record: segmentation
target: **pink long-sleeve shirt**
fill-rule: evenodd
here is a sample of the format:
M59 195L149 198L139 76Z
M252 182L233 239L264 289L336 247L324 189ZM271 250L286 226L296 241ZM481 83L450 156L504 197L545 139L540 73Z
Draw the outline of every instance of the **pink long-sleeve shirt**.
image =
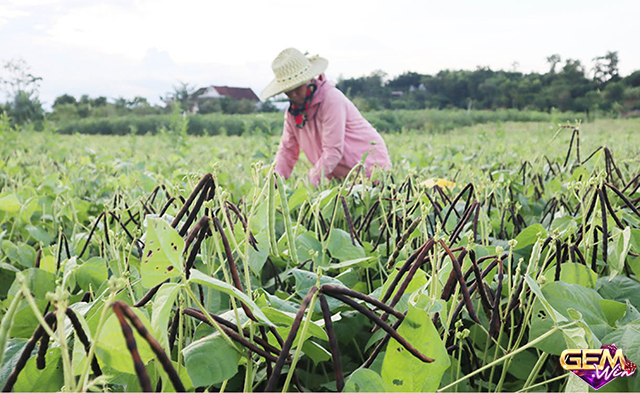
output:
M382 137L360 113L354 104L322 74L313 81L317 84L317 89L307 110L307 120L303 128L296 127L294 117L287 111L285 117L283 133L276 156L276 164L275 171L286 178L290 176L299 156L300 147L313 166L308 175L311 184L316 186L319 182L323 172L327 178L344 178L355 165L360 162L364 154L369 152L365 162L365 172L369 177L374 166L391 169L391 164L386 146Z

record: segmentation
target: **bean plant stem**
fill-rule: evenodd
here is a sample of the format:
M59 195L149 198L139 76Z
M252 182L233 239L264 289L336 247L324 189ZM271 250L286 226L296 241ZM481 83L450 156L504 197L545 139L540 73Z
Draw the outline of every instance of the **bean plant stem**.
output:
M287 392L290 383L292 378L295 371L296 365L299 359L301 352L302 347L305 341L307 333L311 320L319 292L320 291L316 291L312 296L309 307L307 311L307 317L302 327L295 354L289 369L284 385L282 392Z
M71 391L75 390L75 381L71 364L71 360L69 356L68 344L66 338L66 333L64 321L66 314L66 304L61 304L63 305L56 310L56 315L58 330L57 328L64 371L65 389L67 391ZM66 301L60 301L59 299L58 306L62 303L66 303ZM90 364L90 360L87 358L87 364Z
M444 332L442 341L446 343L447 341L449 330L449 326L451 326L452 319L453 315L453 312L449 312L447 318L447 322L445 326L444 327ZM452 309L456 302L457 298L459 294L460 286L456 286L454 294L452 298L451 297Z
M220 245L214 237L214 246L219 259L221 263L221 267L225 281L230 285L234 286L234 284L227 269L228 268L224 262L224 257ZM235 298L230 296L230 301L234 314L240 335L243 336L243 332L242 332L238 309ZM212 233L216 233L215 232L212 228Z
M574 325L580 321L573 321L573 322L560 326L554 326L551 330L516 350L470 373L459 379L438 390L441 391L445 391L463 381L468 379L473 376L506 360L532 347L542 341L556 332L556 331L567 328Z
M208 312L200 302L189 286L189 284L185 283L183 285L187 293L192 300L198 307L205 316L209 322L219 333L231 347L235 349L238 353L243 354L243 351L239 349L227 334L223 330L215 320L210 316Z
M532 383L534 382L540 370L546 361L549 355L547 352L543 352L539 357L537 361L527 379L524 384L523 389L524 390Z
M268 234L270 245L270 255L277 255L278 251L276 235L275 226L275 210L276 212L275 203L275 188L274 167L272 167L268 174L268 182L269 186L268 201Z
M497 343L495 346L494 355L493 354L494 361L498 355L498 351L500 346L499 344L501 341L502 336L504 329L500 329L498 334ZM492 362L494 365L491 367L490 372L488 383L489 383L488 391L490 392L496 363ZM495 301L499 302L500 300L499 298L500 294L496 294L496 297ZM499 315L502 312L498 312ZM497 309L500 310L500 308Z
M182 358L183 334L184 327L183 324L184 319L183 317L184 303L184 299L182 293L179 293L178 296L179 309L178 310L179 314L179 318L178 343L178 361L177 372L179 376L182 364L183 356Z
M93 338L91 347L79 378L76 392L82 392L86 391L86 385L88 381L88 377L91 361L95 353L102 330L107 318L107 313L111 308L111 304L114 302L117 291L112 287L108 300L104 302L103 307L96 330L95 335Z
M459 379L460 372L461 366L462 348L462 344L459 340L458 342L459 347L458 350L457 364L456 375L456 380ZM457 393L458 391L458 385L456 385L455 388L455 392Z
M252 202L252 206L246 221L245 238L244 242L245 250L243 262L243 266L245 278L245 284L248 295L253 300L253 292L251 289L251 281L249 261L249 242L251 231L250 226L258 201L263 195L266 188L263 187L259 194L257 192L259 184L255 184ZM250 351L247 351L247 365L245 377L245 391L252 391L254 378L253 368L253 364ZM249 321L249 329L250 341L253 341L255 327L253 321ZM240 321L238 318L237 308L235 308L236 318L241 337L243 335Z
M498 384L496 388L496 392L500 392L507 372L512 360L512 358L506 361L503 367L501 377ZM513 341L514 327L514 323L513 310L510 314L510 329L508 346L507 347L509 352L513 348L512 345ZM522 332L525 329L521 329Z
M522 392L536 388L552 382L566 378L570 376L570 373L566 373L551 379L547 380L531 386L525 387L522 389L517 392Z
M22 292L30 306L34 314L45 331L56 343L60 344L59 338L57 338L55 334L47 322L45 321L41 311L38 308L34 298L30 292L29 288L27 286L25 280L22 283Z

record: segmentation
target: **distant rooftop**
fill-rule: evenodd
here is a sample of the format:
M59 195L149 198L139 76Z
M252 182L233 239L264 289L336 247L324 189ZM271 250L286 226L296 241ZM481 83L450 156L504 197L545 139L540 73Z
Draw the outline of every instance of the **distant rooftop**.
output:
M251 88L234 87L222 86L211 86L198 89L194 94L195 97L200 98L216 98L227 97L238 100L245 99L257 102L261 101Z

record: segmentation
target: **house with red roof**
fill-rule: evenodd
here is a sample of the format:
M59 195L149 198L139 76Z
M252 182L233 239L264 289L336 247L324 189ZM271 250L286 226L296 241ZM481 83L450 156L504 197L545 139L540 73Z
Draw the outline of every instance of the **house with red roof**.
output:
M198 89L193 95L196 99L216 99L226 97L238 100L244 99L256 102L260 101L258 97L251 88L232 87L224 86L209 86Z

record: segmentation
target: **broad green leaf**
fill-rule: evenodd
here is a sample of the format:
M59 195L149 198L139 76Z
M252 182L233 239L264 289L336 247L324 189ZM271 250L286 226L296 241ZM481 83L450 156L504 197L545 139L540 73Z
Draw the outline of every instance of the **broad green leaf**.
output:
M318 280L317 274L299 269L292 269L291 272L295 279L295 290L298 295L303 298L307 295L312 286L315 286ZM342 282L332 277L326 276L322 276L319 281L321 285L327 284L345 287ZM343 303L333 298L327 296L326 299L331 311L343 305ZM315 312L321 312L321 308L319 302L317 302Z
M629 324L633 324L640 320L640 313L633 305L632 306L628 300L626 303L626 311L623 317L617 321L617 326L621 327Z
M640 308L640 282L637 281L624 275L618 275L612 279L605 277L601 277L597 280L596 287L597 291L603 298L624 302L628 300L636 309Z
M268 305L279 310L295 314L298 311L299 305L290 301L284 300L276 296L269 293L262 288L259 288L255 291L259 294L257 300L256 298L256 303L263 307ZM261 305L260 301L265 302Z
M637 320L635 323L629 324L622 327L606 335L601 341L606 344L616 343L617 347L622 349L624 354L628 359L637 364L640 363L640 320Z
M556 323L560 320L565 322L567 320L553 308L542 292L539 285L533 278L528 275L525 275L525 280L527 284L532 291L536 295L536 299L544 308L547 312L550 318Z
M568 372L568 380L564 392L569 393L585 393L589 392L589 385L579 377L572 372Z
M20 218L23 222L28 223L33 215L39 208L38 201L37 197L33 197L26 201L22 207L22 210L20 214ZM74 200L74 204L76 203ZM66 205L69 206L71 205Z
M4 262L0 262L0 299L5 299L10 287L15 279L15 275L19 270L12 265Z
M46 255L41 258L40 265L40 269L47 271L47 272L55 274L56 266L57 262L54 256L50 255Z
M36 257L36 251L28 244L24 243L17 245L8 240L2 240L2 250L10 260L26 268L30 268L34 266L35 261Z
M268 325L273 325L256 304L247 295L228 283L211 277L197 270L193 269L189 280L189 284L193 283L205 285L228 294L229 295L234 297L248 306L251 310L256 318Z
M631 236L630 237L630 247L635 250L636 253L640 253L640 229L631 229L630 231Z
M599 299L602 308L607 318L608 323L612 326L615 326L615 322L624 316L626 309L626 304L612 300L606 299Z
M405 294L410 294L424 286L428 282L425 271L421 269L417 269L416 273L409 283L405 291ZM394 269L388 277L382 287L381 297L385 294L389 288L389 287L398 274L398 270ZM407 274L399 281L389 299L393 299L399 288L401 284L404 280Z
M55 288L56 275L40 269L34 268L23 270L22 273L26 280L27 287L36 300L44 300L47 292L53 292ZM12 299L21 287L17 280L15 280L10 288L8 292L8 298Z
M15 315L23 299L22 292L18 296L14 296L14 297L5 313L1 318L0 327L0 366L4 359L4 354L7 342L9 338Z
M618 258L618 263L619 271L623 271L625 263L626 258L628 254L630 247L631 231L628 225L622 232L618 240L617 246Z
M534 303L532 314L530 332L530 341L546 333L557 325L550 316L551 314L558 311L552 310L550 313L548 307L544 305L540 298L537 298ZM560 355L563 350L566 349L566 342L561 332L557 331L550 336L535 345L534 347L548 353L556 355Z
M351 268L347 268L347 269L333 278L340 281L346 287L363 293L367 291L367 284L362 280L360 275L355 269Z
M77 284L84 290L87 291L91 288L95 291L97 289L107 280L108 274L105 260L99 257L94 257L78 266L75 276Z
M173 305L180 289L180 285L173 283L166 283L159 289L154 298L152 308L151 325L154 332L154 336L159 342L164 349L168 352L168 336L167 327L169 323L170 316Z
M142 286L150 288L169 278L180 276L182 269L182 255L185 245L184 241L177 231L173 228L163 219L155 217L149 217L148 221L146 237L146 242L141 263Z
M96 354L101 363L121 372L135 374L135 370L132 358L127 348L125 339L122 332L121 326L115 314L111 313L105 323L101 332L96 350ZM144 338L139 335L136 329L132 328L138 351L144 364L148 363L155 355ZM148 331L153 331L147 317L138 309L133 308L133 312L138 316Z
M545 284L542 288L542 292L554 308L566 317L569 317L567 310L572 308L581 313L584 320L599 339L609 332L611 328L608 324L606 316L599 302L601 298L595 290L587 288L574 284L566 284L562 282L552 282Z
M28 338L32 336L34 331L39 324L39 323L31 307L26 302L22 302L21 307L15 315L10 337L15 338ZM46 300L36 300L36 304L39 310L44 313L44 309L48 303Z
M68 259L62 262L63 276L63 282L68 289L71 290L76 287L76 273L79 267L77 263L77 257L73 257Z
M258 252L251 246L249 246L249 265L251 269L256 275L260 275L269 255L269 246L267 233L263 231L254 236L258 243L256 246L258 248Z
M268 307L261 309L267 317L278 327L286 327L290 328L295 318L296 313L288 313L274 308ZM315 337L319 338L325 341L328 341L328 337L326 333L318 323L312 321L309 326L308 334Z
M6 194L0 197L0 210L4 211L8 213L14 213L20 210L20 202L15 194Z
M338 263L332 263L328 266L320 266L324 270L336 270L343 269L348 267L355 266L367 265L373 261L374 257L370 256L371 257L366 257L353 260L346 261Z
M179 368L177 361L171 361L172 364L175 370L179 371L179 377L183 384L187 392L194 391L194 386L183 362ZM173 384L171 386L169 377L161 366L156 368L157 371L163 379L163 381L166 381L168 385L165 391L169 392L173 392Z
M584 321L580 312L572 308L568 308L567 311L572 321L577 322L577 325L561 328L567 347L567 348L584 349L600 347L600 343L598 341L598 345L594 345L594 336L590 328Z
M28 232L30 236L34 238L35 240L44 244L44 246L48 246L51 242L51 237L47 232L46 230L40 227L36 227L32 225L27 225L25 228Z
M302 263L308 259L312 259L316 262L318 266L328 266L330 261L328 256L322 251L322 246L313 233L309 231L299 234L296 240L296 250L298 254L298 260ZM315 254L316 252L318 255L316 258Z
M319 193L315 199L320 201L320 205L318 206L322 209L323 208L328 204L335 199L335 197L338 192L337 188L333 188L327 189Z
M0 386L4 386L8 377L14 369L17 362L21 355L23 351L24 347L28 340L25 338L11 338L7 343L6 348L4 354L4 359L1 364L0 371Z
M589 267L579 263L561 263L560 281L570 284L577 284L589 288L595 288L598 275ZM547 282L552 282L555 278L556 267L555 264L547 269L544 274Z
M623 231L615 227L612 230L612 236L617 238L617 242L609 249L609 253L607 261L612 273L612 277L623 272L626 258L630 248L630 244L631 234L630 227L626 227Z
M62 361L59 347L51 347L47 350L46 361L46 367L42 370L38 370L36 366L35 356L29 359L25 367L19 375L13 390L19 392L31 392L38 391L42 392L53 391L59 391L64 384Z
M575 219L570 216L563 216L565 217L555 218L551 224L551 231L557 231L561 236L567 233L573 233L577 228L577 223Z
M193 342L183 349L182 353L184 357L186 369L191 380L194 386L208 386L214 384L220 383L232 377L236 374L241 355L222 337L217 333L216 333Z
M527 379L531 372L538 358L538 357L531 352L527 351L523 351L513 357L509 368L508 372L517 378L523 381Z
M85 347L75 335L76 338L74 340L72 362L72 368L75 376L79 376L82 372L82 370L87 359ZM79 322L89 341L89 342L93 342L92 338L91 331L87 322L83 315L83 311L81 307L82 303L77 303L69 307L74 309Z
M353 372L346 381L343 391L346 392L386 392L386 384L379 374L369 369L364 369L360 368Z
M636 278L640 279L640 257L637 257L633 258L629 258L627 262L628 265L631 269Z
M390 390L397 391L434 391L438 388L443 374L450 367L450 360L445 347L437 330L434 326L427 312L409 305L409 310L404 320L398 329L398 333L403 337L415 348L426 356L435 360L431 363L426 363L416 358L411 354L395 340L391 339L388 344L381 371L381 375Z
M314 341L308 339L304 341L302 346L302 350L316 365L321 362L327 361L331 359L331 353L326 349L322 346Z
M263 202L259 202L259 205L255 209L254 214L252 218L250 223L250 227L254 235L262 233L265 228L268 226L267 207L266 198Z
M593 289L586 288L576 284L568 284L561 282L551 282L544 285L534 306L530 334L530 341L549 331L556 323L553 319L554 314L558 324L568 321L570 316L569 309L574 309L581 315L589 330L600 340L612 329L609 325L605 314L599 302L601 298ZM534 346L537 348L558 356L567 347L566 342L561 332L557 332ZM564 333L571 336L574 332L569 329ZM582 332L583 337L590 332ZM546 302L548 306L542 306Z
M546 230L541 224L537 223L528 227L520 232L516 238L517 244L514 250L519 250L524 248L535 243L538 238L538 233L543 239L548 235Z
M350 235L344 230L333 228L329 236L327 248L332 257L341 261L345 261L357 259L365 257L365 253L362 247L357 243L354 245L351 241Z
M288 206L290 211L291 211L309 198L307 188L303 187L298 187L295 191L291 196L288 201Z

